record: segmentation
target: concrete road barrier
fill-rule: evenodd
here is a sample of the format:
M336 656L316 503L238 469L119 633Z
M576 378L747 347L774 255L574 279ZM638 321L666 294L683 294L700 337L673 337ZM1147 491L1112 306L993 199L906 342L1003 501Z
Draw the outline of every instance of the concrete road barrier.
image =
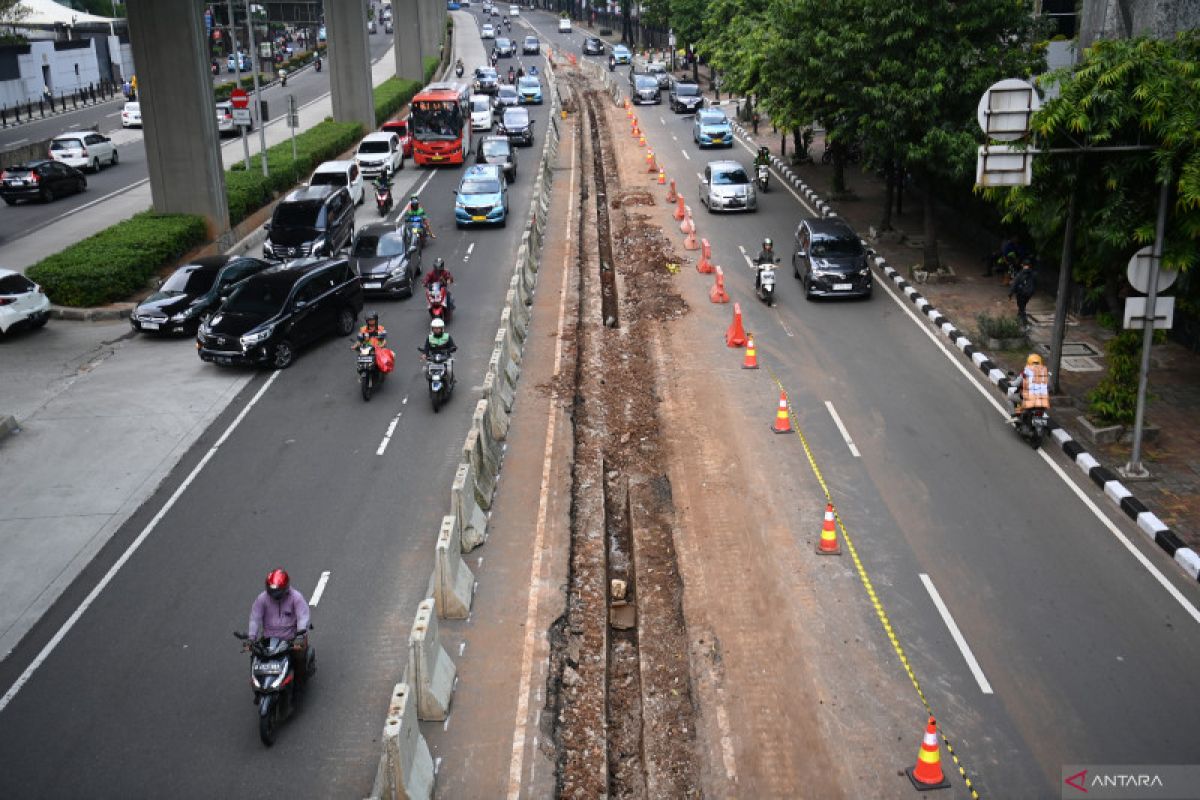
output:
M474 477L475 496L481 508L486 510L490 509L498 475L499 465L495 454L485 451L481 437L481 431L473 424L464 442L462 452L462 462L470 463Z
M383 731L383 749L372 793L372 800L428 800L432 797L435 779L434 764L427 744L420 731L416 715L416 709L407 684L399 682L394 689Z
M495 347L489 360L488 370L495 376L495 391L502 407L507 412L511 412L515 399L515 390L508 378L504 365L507 360L502 347Z
M486 541L487 515L477 502L475 494L475 480L471 465L465 462L459 464L452 483L451 496L451 509L462 553L469 552Z
M510 421L509 414L505 411L496 389L496 382L497 378L494 372L489 371L485 376L482 391L483 398L488 401L488 412L487 423L492 437L498 441L506 441Z
M406 682L416 693L416 708L418 719L443 721L448 714L455 684L456 667L440 643L435 608L435 599L428 598L419 604L410 634Z
M530 320L531 313L527 306L521 301L517 289L510 280L510 286L506 296L506 306L511 309L514 324L517 325L523 340Z
M462 560L462 552L454 516L448 515L443 518L437 542L434 578L434 595L438 616L444 619L464 619L469 615L474 589L474 575Z

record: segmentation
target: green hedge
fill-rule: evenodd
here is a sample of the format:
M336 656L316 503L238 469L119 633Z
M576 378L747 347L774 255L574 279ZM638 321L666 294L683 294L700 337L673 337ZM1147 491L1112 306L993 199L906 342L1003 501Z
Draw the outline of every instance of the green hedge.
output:
M365 133L360 123L339 123L327 120L296 136L297 159L293 160L291 139L268 148L267 153L268 177L261 174L261 155L251 156L249 171L245 169L244 162L238 162L226 174L226 185L231 226L235 226L273 199L275 193L285 191L307 178L313 168L322 162L333 159L352 147Z
M253 75L245 75L236 82L233 81L221 83L214 86L214 100L217 102L228 100L234 88L239 85L244 89L249 91L253 89ZM266 73L259 73L260 84L264 84L274 79L272 76Z
M165 215L143 212L98 233L40 261L27 270L28 277L40 283L56 304L71 306L96 306L124 299L143 289L153 274L165 264L176 260L206 240L207 232L203 218L197 215Z

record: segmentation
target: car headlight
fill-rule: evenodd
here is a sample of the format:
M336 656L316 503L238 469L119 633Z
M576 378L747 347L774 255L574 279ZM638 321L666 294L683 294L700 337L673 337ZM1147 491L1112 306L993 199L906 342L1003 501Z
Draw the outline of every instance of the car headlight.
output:
M313 241L310 253L314 255L318 253L321 250L325 248L326 242L325 237L320 237Z
M456 199L455 204L455 209L465 209L465 203L460 199Z
M818 269L814 268L811 272L811 276L818 278L826 278L837 277L838 273L834 271Z
M273 332L273 326L269 326L246 334L240 337L240 342L243 348L248 348L260 344L271 336Z
M390 275L391 278L397 278L404 277L406 273L406 268L402 266L391 270Z
M865 277L870 275L871 271L869 267L863 267L858 272L859 277Z
M191 306L183 311L171 316L170 320L171 322L180 323L185 322L194 317L198 313L199 308L195 306Z

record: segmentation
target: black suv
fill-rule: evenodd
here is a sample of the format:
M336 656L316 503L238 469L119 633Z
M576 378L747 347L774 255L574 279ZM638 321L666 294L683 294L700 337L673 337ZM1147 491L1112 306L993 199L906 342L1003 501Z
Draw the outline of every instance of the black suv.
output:
M811 299L815 296L853 296L870 297L873 288L871 271L867 254L857 234L842 220L836 218L804 219L795 231L795 250L792 262L795 276L803 282L806 299Z
M137 305L130 314L131 327L136 331L166 334L195 334L200 324L219 306L222 297L228 295L237 283L270 267L272 263L253 258L228 255L216 255L198 258L180 267L163 283L159 289Z
M605 51L605 46L602 40L596 37L586 37L583 42L582 51L584 55L603 55Z
M703 107L704 101L703 95L698 84L687 80L672 79L668 93L668 101L672 111L679 113L692 113Z
M502 133L514 144L530 147L533 143L533 121L525 107L515 107L504 110L497 127L498 133Z
M296 189L285 197L276 205L270 222L265 227L269 235L263 245L263 257L278 260L335 255L350 243L355 228L354 203L346 187L318 185Z
M292 363L298 349L324 336L348 337L354 330L356 319L363 306L362 283L345 258L331 259L303 259L272 267L241 282L213 316L200 326L197 336L197 350L202 360L219 364L243 364L268 365L276 369L286 368Z

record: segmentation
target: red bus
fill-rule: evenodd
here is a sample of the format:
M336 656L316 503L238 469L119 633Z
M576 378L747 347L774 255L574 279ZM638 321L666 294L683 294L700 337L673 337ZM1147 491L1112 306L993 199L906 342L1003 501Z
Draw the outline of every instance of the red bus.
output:
M448 82L431 83L411 99L409 121L413 144L413 158L416 165L443 164L463 164L471 149L470 136L469 87L466 83Z

